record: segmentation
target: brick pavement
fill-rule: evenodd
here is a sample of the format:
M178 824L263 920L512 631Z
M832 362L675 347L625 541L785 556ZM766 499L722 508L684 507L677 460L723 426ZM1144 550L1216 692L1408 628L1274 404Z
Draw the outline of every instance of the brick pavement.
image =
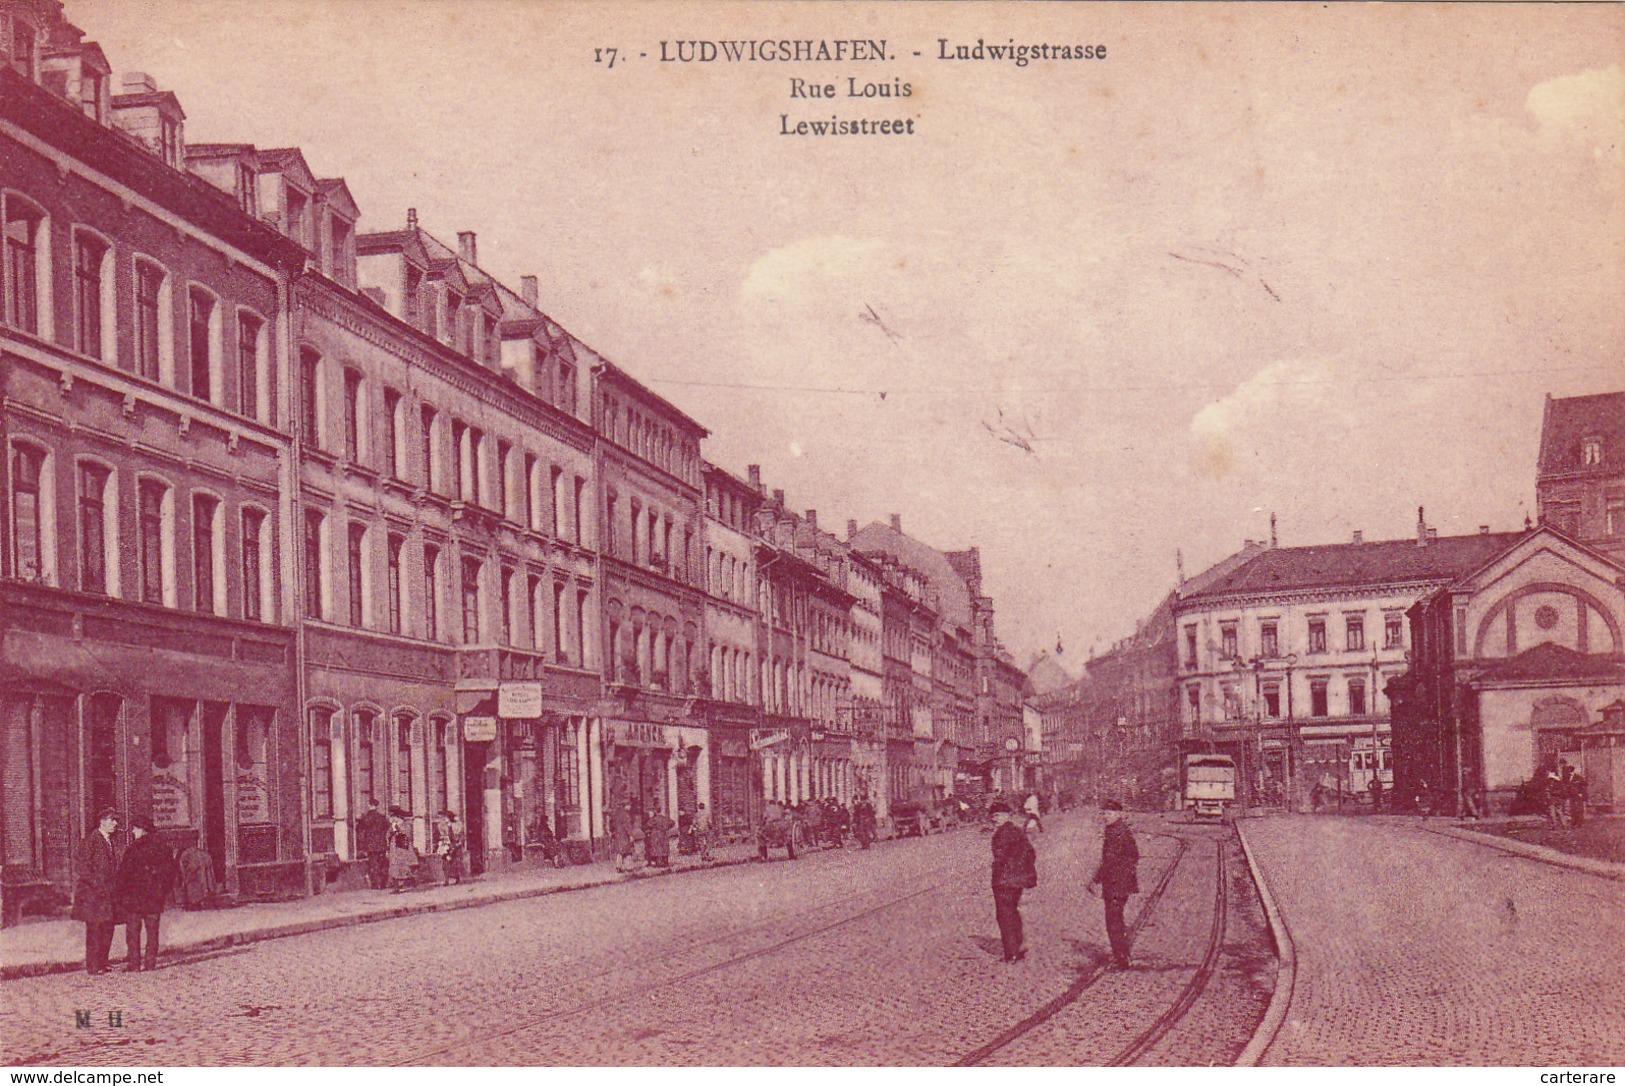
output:
M1001 964L987 886L987 835L970 830L858 852L812 854L793 863L743 865L676 879L653 879L334 930L235 948L157 973L90 978L81 973L13 981L5 986L0 1021L7 1062L206 1064L822 1064L946 1063L1030 1013L1105 952L1099 903L1082 892L1099 844L1093 820L1073 814L1049 822L1052 832L1038 837L1042 884L1026 908L1032 957L1012 967ZM72 1028L73 1010L116 1008L123 1012L125 1030ZM1171 847L1147 841L1152 870ZM1057 1051L1052 1062L1075 1063L1069 1052Z
M1262 1059L1264 1064L1549 1065L1617 1064L1625 1060L1625 972L1617 965L1625 937L1625 885L1580 871L1556 867L1394 820L1288 816L1246 822L1244 830L1297 949L1297 972L1291 1002L1281 1029Z

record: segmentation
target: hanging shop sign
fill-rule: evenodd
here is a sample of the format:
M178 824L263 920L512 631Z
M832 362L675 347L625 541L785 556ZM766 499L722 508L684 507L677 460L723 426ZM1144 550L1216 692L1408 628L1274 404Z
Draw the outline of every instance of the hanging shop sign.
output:
M778 743L787 742L790 738L789 730L777 730L771 731L753 730L750 746L754 750L759 750Z
M510 719L532 719L541 716L543 701L543 685L539 682L502 682L498 689L498 716Z
M495 717L487 716L470 716L463 719L463 733L465 742L486 742L495 740L497 736L497 722Z

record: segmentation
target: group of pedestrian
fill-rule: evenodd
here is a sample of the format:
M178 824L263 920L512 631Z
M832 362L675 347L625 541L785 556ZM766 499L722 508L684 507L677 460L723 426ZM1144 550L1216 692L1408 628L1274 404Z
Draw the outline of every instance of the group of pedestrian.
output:
M364 862L370 888L403 893L419 880L419 870L423 860L415 847L409 814L399 808L391 807L386 815L375 798L356 824L356 850ZM456 813L447 809L434 821L430 855L439 863L438 881L443 885L460 884L465 877L466 835Z
M638 866L638 852L641 846L644 862L650 867L670 868L671 838L677 824L661 810L639 818L630 803L625 803L611 813L610 830L617 871L631 871ZM694 818L690 822L690 828L703 857L708 860L710 853L710 816L703 803L695 811L695 820L704 811L704 833L694 826Z
M1582 774L1572 765L1565 764L1560 773L1554 768L1548 768L1541 782L1540 802L1548 823L1559 828L1575 827L1583 824L1588 793L1588 783Z
M108 960L115 927L122 922L126 930L126 973L157 969L161 917L176 882L178 867L172 852L156 833L150 820L142 816L131 821L129 844L121 848L115 838L122 821L117 811L108 808L100 813L97 827L80 845L73 915L85 924L85 958L87 974L100 975L109 972Z
M1038 886L1036 852L1027 832L1013 824L1013 808L1001 799L992 803L989 811L995 826L992 839L992 889L1004 963L1020 962L1027 954L1020 904L1023 893ZM1123 915L1128 898L1139 891L1137 880L1138 848L1121 803L1110 799L1101 805L1105 823L1101 858L1086 888L1093 896L1098 891L1104 902L1107 934L1113 959L1119 969L1130 966L1130 937ZM1041 833L1042 826L1034 811L1026 811L1028 828L1036 822Z

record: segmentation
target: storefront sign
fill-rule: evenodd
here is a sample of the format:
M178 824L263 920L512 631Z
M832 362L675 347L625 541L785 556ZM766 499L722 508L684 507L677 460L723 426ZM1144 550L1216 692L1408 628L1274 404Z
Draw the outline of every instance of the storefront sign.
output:
M495 740L497 735L497 723L495 717L483 716L470 716L463 719L463 734L465 742L486 742Z
M662 725L646 722L617 722L611 728L611 740L615 745L669 748L673 746L666 733L666 728Z
M498 692L498 716L511 719L530 719L539 717L542 713L543 693L542 683L536 682L501 682Z

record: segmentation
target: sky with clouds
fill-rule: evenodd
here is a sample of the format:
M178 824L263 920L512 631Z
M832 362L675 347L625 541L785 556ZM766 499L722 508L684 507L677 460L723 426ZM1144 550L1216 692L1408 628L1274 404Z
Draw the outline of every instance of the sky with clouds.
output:
M104 47L116 71L145 70L182 98L189 140L301 146L319 176L345 176L370 230L397 228L411 206L438 237L476 230L482 264L508 280L535 273L549 314L710 427L709 458L742 474L748 462L829 527L902 515L906 531L947 550L978 544L1001 635L1022 660L1061 637L1071 666L1128 631L1174 583L1176 549L1192 573L1267 532L1274 512L1282 545L1409 535L1419 504L1442 533L1515 528L1530 511L1542 398L1625 388L1625 8L1616 5L560 4L515 0L67 0L67 13ZM884 38L893 60L812 65L659 63L662 40ZM1107 45L1106 60L1011 62L937 60L938 44L978 40ZM786 137L780 123L831 116L915 119L912 137ZM909 83L907 99L792 99L790 78L845 83ZM593 49L619 49L616 67L594 62Z

